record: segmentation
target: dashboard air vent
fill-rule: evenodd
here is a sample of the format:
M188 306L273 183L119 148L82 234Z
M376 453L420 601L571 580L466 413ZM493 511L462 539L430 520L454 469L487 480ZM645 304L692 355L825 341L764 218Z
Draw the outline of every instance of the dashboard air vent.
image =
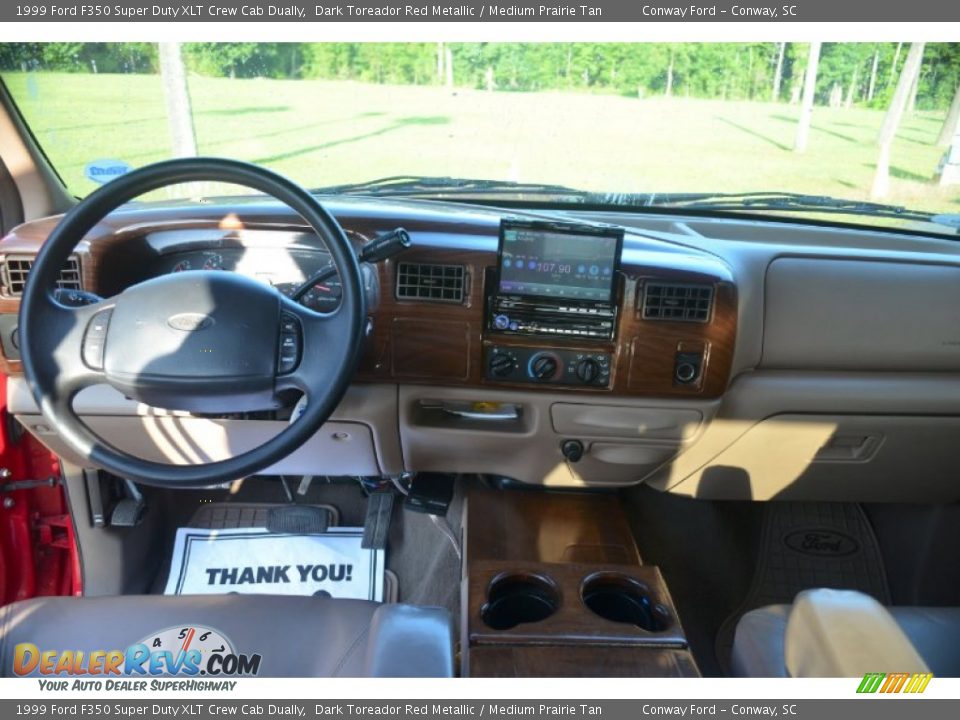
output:
M27 278L34 262L34 256L14 255L8 255L3 260L0 270L0 280L3 292L6 296L17 297L22 295ZM76 256L71 256L62 268L57 284L57 288L64 289L82 290L80 263Z
M447 265L401 262L397 265L396 288L396 298L401 299L419 300L454 303L463 303L465 294L465 268L461 265Z
M713 297L713 286L703 285L648 282L644 284L642 309L642 315L644 320L658 320L705 323L709 321Z

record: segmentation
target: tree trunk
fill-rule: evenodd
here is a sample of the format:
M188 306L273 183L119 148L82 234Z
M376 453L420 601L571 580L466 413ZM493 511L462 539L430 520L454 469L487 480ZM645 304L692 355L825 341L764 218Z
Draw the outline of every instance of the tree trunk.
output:
M441 84L444 80L445 72L445 62L446 56L443 42L437 42L437 82Z
M897 67L902 50L903 43L899 42L897 46L893 61L891 66L890 75L888 82L888 86L892 85L896 77Z
M488 92L492 92L496 88L494 70L492 66L488 66L485 72L485 87Z
M949 147L960 125L960 84L958 84L956 92L948 112L943 126L937 140L938 147Z
M673 82L673 78L674 62L673 52L671 50L667 72L666 85L666 91L665 93L667 97L671 97L672 93Z
M452 49L447 47L445 51L445 83L447 88L452 88L454 84Z
M907 57L878 138L879 152L876 171L871 190L871 197L879 199L885 197L889 191L889 162L892 143L901 120L913 85L918 79L925 43L911 43Z
M845 101L845 107L849 109L852 105L854 101L859 80L859 67L855 67L852 76Z
M780 42L775 69L772 92L772 101L777 102L780 96L782 77L782 72L786 42Z
M945 187L955 185L960 185L960 124L955 124L954 129L954 133L950 146L947 150L943 159L940 171L939 183L940 187Z
M872 62L870 79L868 89L868 94L867 99L868 103L872 101L875 93L878 67L879 55L879 48L877 48L874 53Z
M163 85L172 144L172 154L177 157L193 157L197 155L197 147L186 74L182 58L180 42L159 43L160 70Z
M916 112L916 103L919 87L920 73L918 72L911 87L906 110L907 114L912 115Z
M810 46L807 65L804 80L803 95L794 148L795 152L804 152L807 146L812 117L821 44L820 42L812 42Z

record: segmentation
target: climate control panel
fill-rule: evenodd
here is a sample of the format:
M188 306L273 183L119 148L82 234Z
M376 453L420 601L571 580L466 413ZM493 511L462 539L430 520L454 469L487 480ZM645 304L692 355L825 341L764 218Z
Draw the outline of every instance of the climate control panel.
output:
M609 387L611 375L611 362L609 353L563 349L552 349L506 346L491 346L486 348L484 363L486 379L495 381L576 386Z

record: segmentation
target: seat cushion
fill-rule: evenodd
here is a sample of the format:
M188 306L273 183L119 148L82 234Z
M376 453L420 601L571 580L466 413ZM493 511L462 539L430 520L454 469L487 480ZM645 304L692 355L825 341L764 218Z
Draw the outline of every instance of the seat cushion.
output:
M176 657L184 644L203 653L202 668L223 637L236 654L261 655L258 677L326 677L337 676L450 677L453 671L452 624L447 610L329 598L256 595L211 595L207 596L120 596L89 598L37 598L0 608L0 675L12 677L17 644L30 643L40 651L83 651L88 659L92 651L123 650L143 642L153 651L171 650ZM29 675L40 676L39 663Z
M745 613L737 624L731 660L731 667L734 675L740 677L787 677L785 658L785 632L791 605L782 604L768 606Z
M733 674L742 677L787 677L784 642L788 617L792 606L783 604L768 606L745 613L737 625L732 658ZM887 608L935 676L944 677L960 677L960 608L894 606ZM879 671L889 670L880 667Z

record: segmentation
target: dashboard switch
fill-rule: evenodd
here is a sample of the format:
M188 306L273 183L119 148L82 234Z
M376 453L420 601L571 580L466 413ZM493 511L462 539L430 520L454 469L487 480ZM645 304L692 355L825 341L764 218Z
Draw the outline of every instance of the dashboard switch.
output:
M571 463L576 463L582 459L584 452L584 447L581 441L574 439L566 440L561 444L561 451L565 459Z
M528 374L533 379L541 381L548 381L556 378L561 368L560 359L551 353L542 352L538 353L531 357L528 366Z
M576 368L576 374L580 381L586 384L593 384L600 375L601 368L598 362L592 358L584 358L577 363Z
M505 352L494 352L490 357L489 364L490 370L495 376L504 377L511 375L516 368L516 360L510 355Z
M702 353L681 352L676 354L674 370L674 380L677 385L694 385L700 381L703 362L703 357Z

